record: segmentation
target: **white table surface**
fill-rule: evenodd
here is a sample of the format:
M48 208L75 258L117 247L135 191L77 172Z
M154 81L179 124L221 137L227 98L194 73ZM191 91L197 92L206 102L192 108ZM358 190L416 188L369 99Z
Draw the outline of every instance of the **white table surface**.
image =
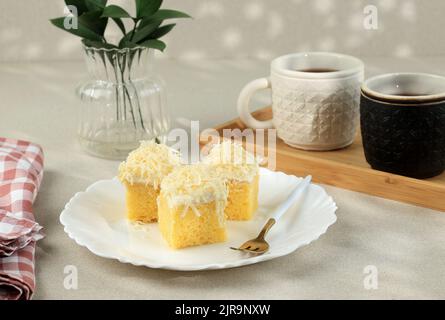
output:
M46 156L44 180L34 208L37 219L44 227L47 237L38 243L37 256L37 288L34 299L95 299L99 298L154 299L246 299L250 298L271 299L356 298L360 299L445 298L445 214L435 211L331 187L325 187L338 204L338 221L317 241L288 256L268 262L241 268L217 271L195 272L176 272L137 267L98 257L68 238L58 220L63 207L73 194L84 189L96 180L113 177L116 173L118 162L94 158L82 152L76 141L76 110L78 102L73 92L76 84L87 75L83 62L48 62L21 64L0 64L0 136L30 140L42 145ZM235 103L239 90L248 80L268 74L268 62L247 60L186 62L165 60L158 62L157 70L167 82L170 113L180 126L186 126L189 120L201 120L201 128L209 127L236 117ZM414 59L365 58L368 76L378 73L400 71L419 71L445 74L445 57L430 57ZM63 285L64 267L72 264L78 269L79 285L78 290L66 290ZM369 265L376 266L378 271L378 290L364 289L364 268ZM267 99L260 97L258 105L267 103Z

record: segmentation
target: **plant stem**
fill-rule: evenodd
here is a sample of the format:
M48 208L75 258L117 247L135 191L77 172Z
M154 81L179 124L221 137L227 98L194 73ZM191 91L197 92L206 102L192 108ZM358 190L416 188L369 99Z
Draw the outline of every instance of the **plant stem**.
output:
M136 20L134 20L134 25L130 38L130 43L133 39L134 35L136 31L139 20L134 19Z
M137 89L133 82L131 78L131 72L129 72L128 75L128 80L129 82L132 86L135 93L136 101L138 107L138 111L140 118L141 127L142 127L144 131L146 131L145 127L142 113L140 103L139 97L137 91ZM132 66L134 55L133 58L130 54L129 61L129 66L128 64L129 69L130 71ZM139 52L139 49L138 50Z
M120 58L119 61L119 67L121 75L121 82L120 82L123 88L125 88L124 79L124 73L125 63L124 61L120 61ZM123 93L123 98L124 110L123 115L124 113L123 120L126 121L127 104L126 103L125 96ZM125 55L121 58L125 59ZM135 125L135 121L133 119L133 121Z
M140 118L141 127L142 127L144 131L146 130L145 127L143 117L141 110L140 101L139 103L139 98L138 96L136 87L130 78L129 76L129 80L134 89L136 98L136 100L138 107L138 111Z
M117 120L118 122L120 118L119 115L119 111L120 107L119 96L118 84L119 82L118 78L117 69L116 71L117 66L114 60L115 56L112 56L110 60L111 64L112 64L115 77L116 81L115 89L116 107L116 114Z
M129 104L130 104L130 112L132 116L133 123L136 129L136 121L134 113L134 109L131 100L131 98L125 84L123 84L124 94L124 101L125 99L125 95L127 96Z

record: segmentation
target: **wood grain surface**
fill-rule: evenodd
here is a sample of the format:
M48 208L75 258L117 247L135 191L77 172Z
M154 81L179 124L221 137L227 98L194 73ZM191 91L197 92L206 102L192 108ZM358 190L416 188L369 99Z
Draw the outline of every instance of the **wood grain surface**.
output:
M371 169L364 156L360 134L357 134L356 140L351 146L339 150L324 152L298 150L287 145L278 137L276 144L276 170L299 176L311 174L315 182L327 184L359 192L443 211L445 211L445 174L426 180L420 180L401 176ZM238 118L214 128L222 135L224 129L246 129L246 127ZM272 115L271 107L255 111L252 116L260 120L270 119Z

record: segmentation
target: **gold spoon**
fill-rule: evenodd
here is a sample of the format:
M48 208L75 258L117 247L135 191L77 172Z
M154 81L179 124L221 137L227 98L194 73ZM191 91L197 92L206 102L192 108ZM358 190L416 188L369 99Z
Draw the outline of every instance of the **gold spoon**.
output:
M295 201L306 189L310 184L312 177L309 175L301 181L288 197L277 209L273 215L273 217L268 220L257 237L253 239L249 240L244 243L238 248L230 247L230 249L256 254L262 254L268 251L269 245L265 239L268 232L271 228L281 217L290 207Z

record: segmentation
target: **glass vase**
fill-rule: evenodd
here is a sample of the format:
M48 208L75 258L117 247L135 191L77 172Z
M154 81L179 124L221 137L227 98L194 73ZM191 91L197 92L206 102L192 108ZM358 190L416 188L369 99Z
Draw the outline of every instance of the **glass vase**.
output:
M147 48L103 49L84 47L86 61L91 80L84 83L76 90L81 101L78 128L78 138L83 149L90 154L107 159L124 159L130 151L138 147L141 140L148 140L155 139L161 143L170 129L169 117L166 109L163 82L153 74L153 50Z

